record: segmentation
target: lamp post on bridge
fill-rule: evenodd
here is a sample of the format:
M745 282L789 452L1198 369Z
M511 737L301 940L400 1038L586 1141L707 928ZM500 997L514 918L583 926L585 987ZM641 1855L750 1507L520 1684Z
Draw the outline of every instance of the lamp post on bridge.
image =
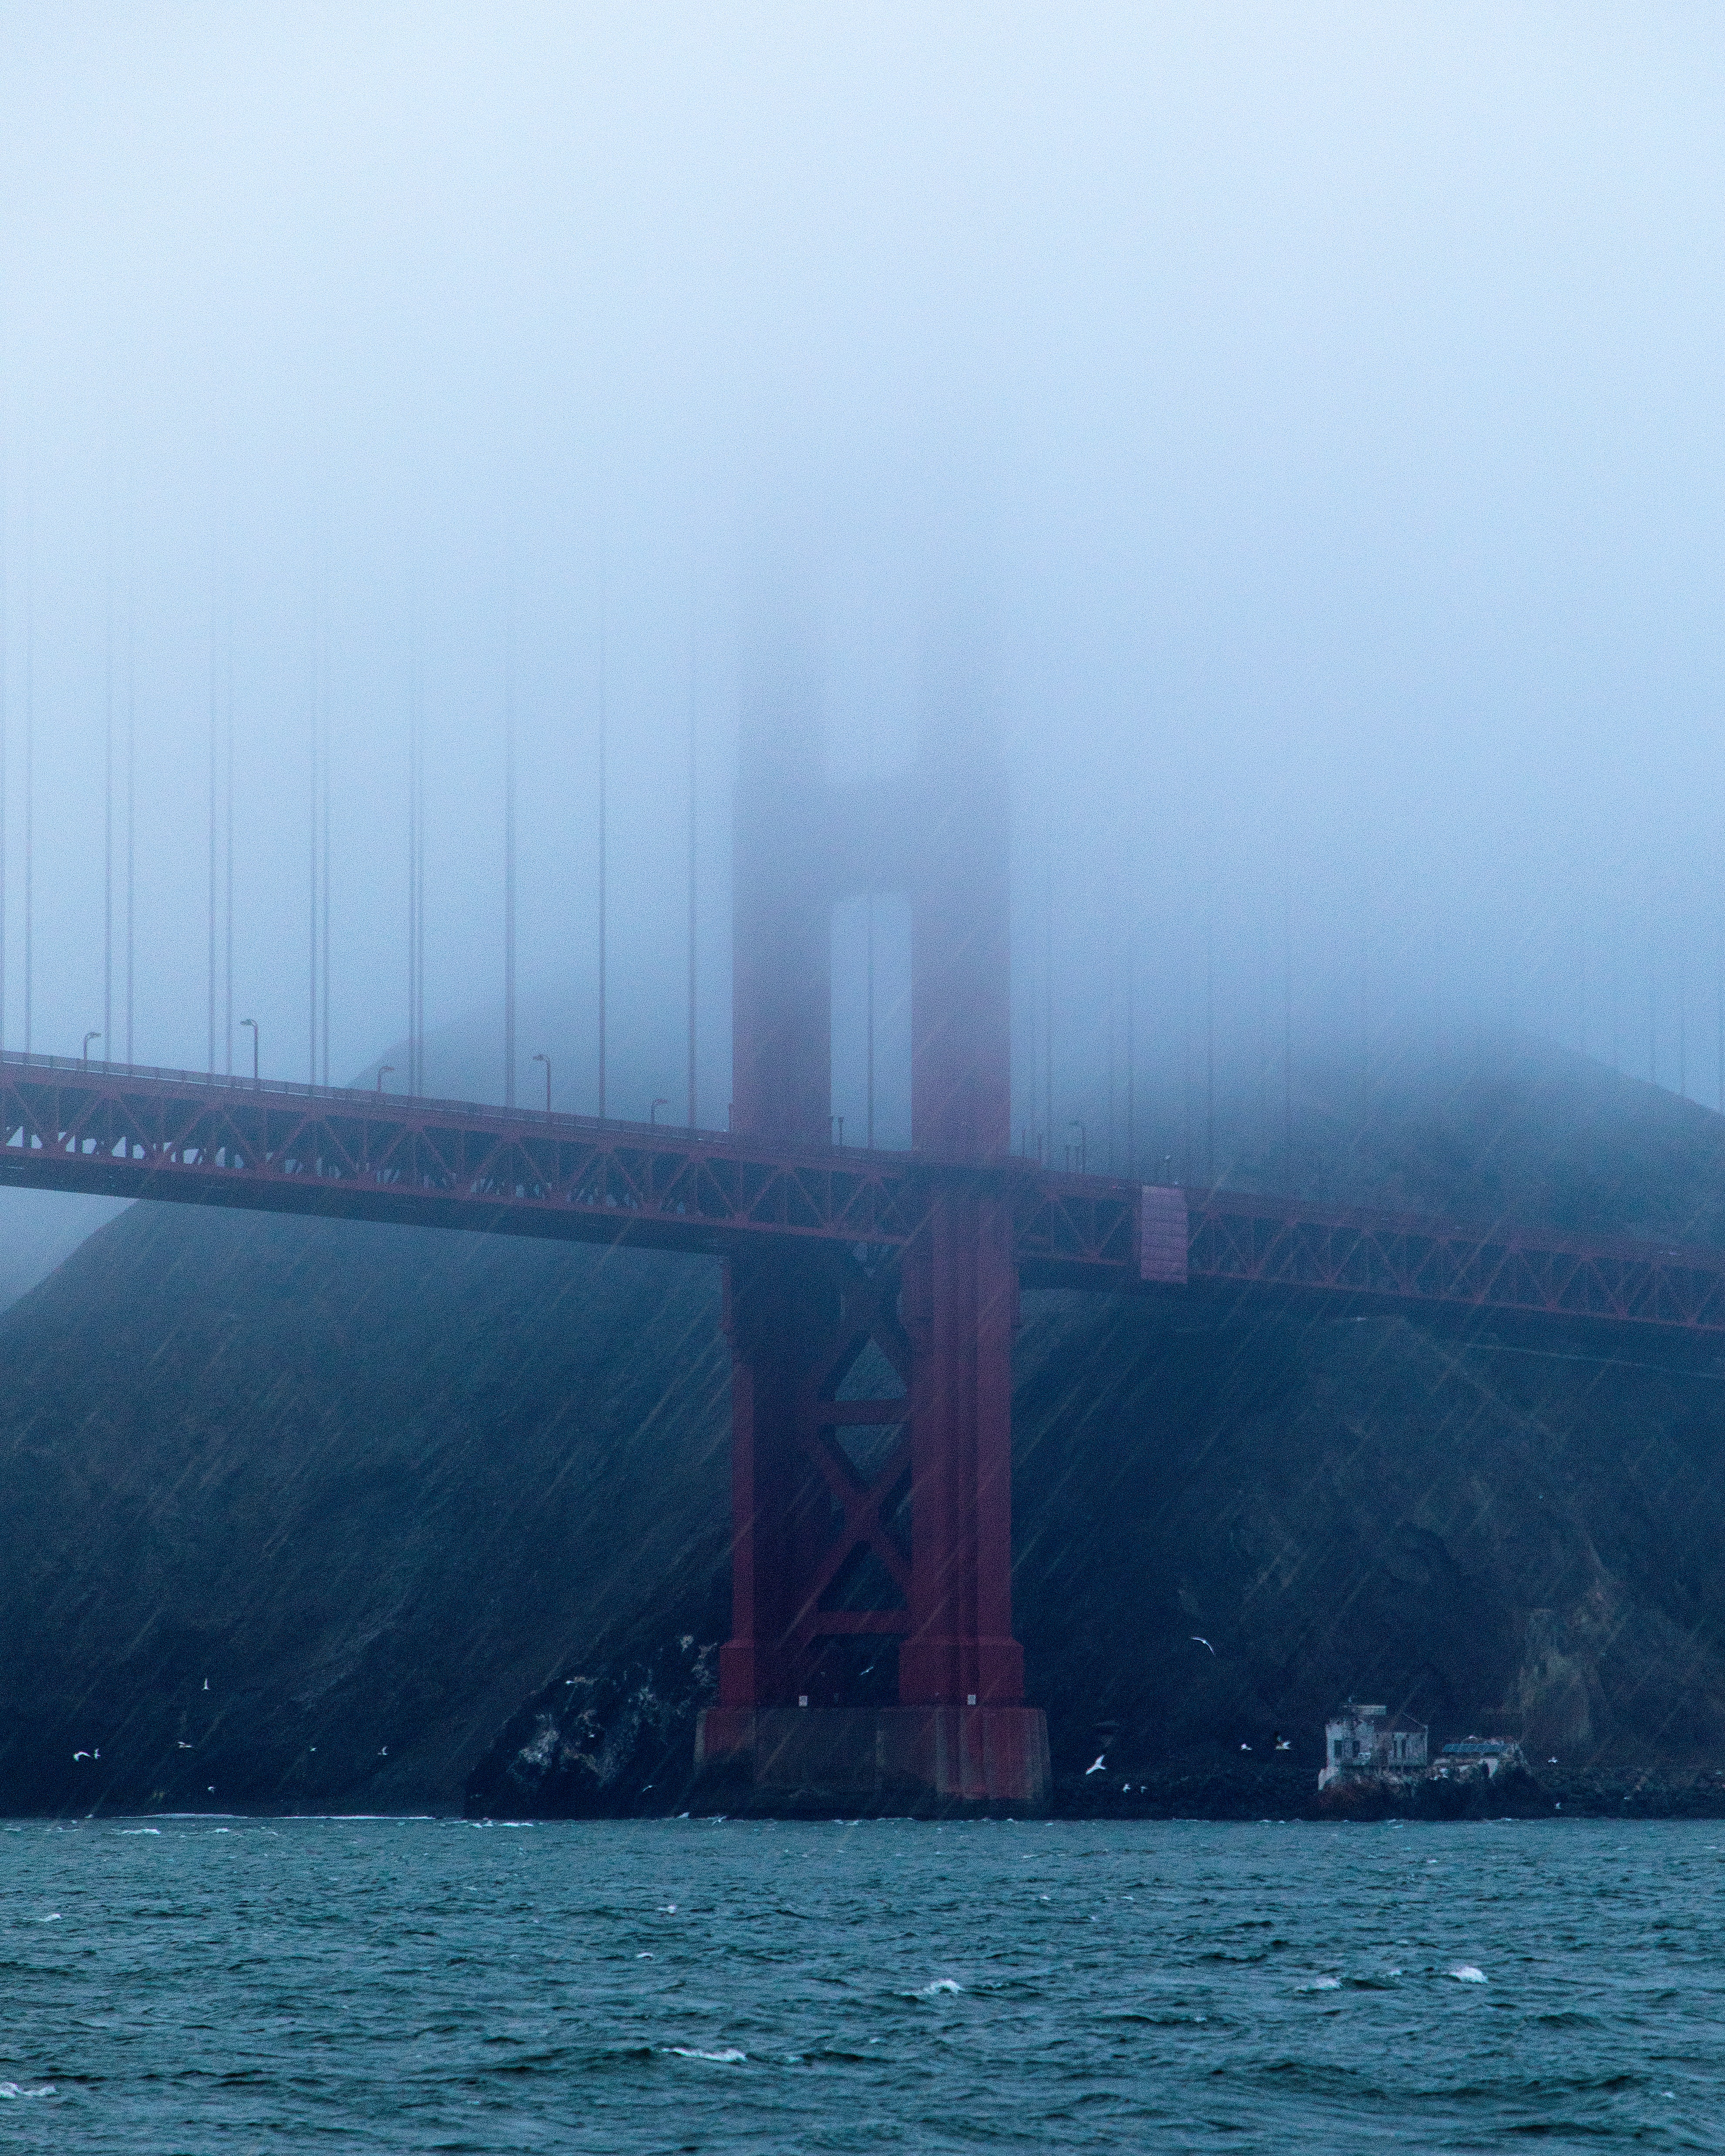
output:
M1079 1173L1087 1173L1087 1131L1083 1121L1073 1118L1067 1126L1079 1133L1077 1146L1071 1150L1076 1152Z
M101 1029L94 1029L86 1032L83 1039L81 1059L84 1067L87 1069L89 1065L89 1049L90 1041L104 1038Z
M536 1051L531 1060L542 1064L545 1068L546 1111L548 1115L552 1110L552 1063L548 1055Z
M259 1082L259 1056L258 1022L250 1017L241 1019L242 1029L250 1029L254 1035L254 1082L256 1086Z
M649 1127L656 1127L656 1119L657 1111L660 1106L670 1105L667 1098L661 1096L654 1100L649 1109Z
M377 1074L376 1086L377 1092L380 1096L383 1090L383 1080L386 1075L395 1075L395 1066L381 1065Z

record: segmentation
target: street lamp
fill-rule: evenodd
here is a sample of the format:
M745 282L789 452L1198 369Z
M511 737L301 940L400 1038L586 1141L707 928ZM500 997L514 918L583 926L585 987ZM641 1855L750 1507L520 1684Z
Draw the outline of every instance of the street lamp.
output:
M1071 1119L1067 1127L1078 1131L1079 1135L1077 1148L1079 1173L1086 1173L1087 1167L1087 1132L1085 1124L1078 1119Z
M82 1060L84 1066L87 1069L89 1063L89 1048L91 1041L103 1038L101 1029L93 1029L85 1033L83 1039L82 1051Z
M649 1127L656 1126L656 1111L660 1106L670 1105L667 1098L662 1096L655 1099L649 1110Z
M546 1111L549 1115L552 1106L552 1062L548 1055L536 1051L531 1060L542 1063L545 1067Z
M395 1066L381 1065L377 1074L376 1088L377 1091L380 1096L383 1090L383 1080L386 1075L395 1075Z
M259 1023L254 1019L246 1018L240 1021L243 1029L250 1028L254 1035L254 1082L255 1086L259 1081Z

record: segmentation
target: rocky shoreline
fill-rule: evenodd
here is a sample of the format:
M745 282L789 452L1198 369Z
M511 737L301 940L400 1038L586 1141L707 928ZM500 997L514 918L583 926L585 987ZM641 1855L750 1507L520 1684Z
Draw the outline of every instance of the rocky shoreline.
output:
M584 1677L554 1679L512 1717L468 1781L463 1808L469 1817L555 1819L661 1816L688 1810L767 1816L831 1816L833 1804L811 1791L805 1800L759 1801L752 1790L692 1770L695 1717L713 1696L716 1644L684 1635L652 1655ZM1505 1771L1492 1778L1366 1780L1320 1793L1307 1767L1286 1760L1253 1762L1197 1754L1177 1760L1057 1774L1050 1815L1064 1820L1297 1820L1322 1822L1485 1820L1512 1818L1725 1819L1725 1772L1708 1769L1548 1768L1542 1772Z

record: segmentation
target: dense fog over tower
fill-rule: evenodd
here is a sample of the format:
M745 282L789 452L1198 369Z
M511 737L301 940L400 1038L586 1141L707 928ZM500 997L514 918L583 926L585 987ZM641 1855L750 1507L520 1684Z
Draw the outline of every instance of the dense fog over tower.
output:
M1725 1106L1725 775L1720 766L1722 28L1708 11L1285 6L1197 19L1181 9L661 10L86 11L0 10L0 533L4 535L4 1045L188 1066L411 1082L503 1094L508 949L516 1098L598 1105L602 765L607 1106L683 1120L692 1007L698 1115L721 1125L730 1101L730 800L740 723L777 641L839 784L885 785L913 762L928 713L973 698L1000 738L1014 804L1014 1143L1199 1178L1274 1135L1293 1065L1370 1073L1420 1042L1517 1027ZM833 919L834 1115L891 1143L906 1136L908 925L886 893L847 896Z

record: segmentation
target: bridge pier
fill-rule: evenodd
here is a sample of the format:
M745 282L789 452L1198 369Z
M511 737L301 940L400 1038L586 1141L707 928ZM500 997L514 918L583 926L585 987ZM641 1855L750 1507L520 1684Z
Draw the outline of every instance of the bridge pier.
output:
M1048 1801L1049 1769L1045 1716L1024 1704L1022 1650L1012 1635L1010 1602L1010 1353L1017 1295L1009 1218L1003 1199L963 1190L936 1199L927 1225L899 1259L870 1270L850 1253L776 1249L727 1266L726 1316L732 1348L733 1627L720 1657L720 1702L701 1718L696 1764L742 1784L741 1799L771 1808L1040 1810ZM896 1704L887 1692L896 1650Z
M900 888L912 905L911 1110L913 1147L942 1164L917 1230L896 1254L785 1240L726 1264L726 1310L732 1353L733 1626L720 1661L720 1702L701 1718L696 1761L766 1808L1041 1809L1050 1793L1045 1717L1024 1702L1023 1655L1011 1626L1011 1348L1018 1300L1012 1214L994 1173L1010 1146L1008 817L1004 778L985 747L948 719L911 778L882 788L828 788L808 713L783 703L754 721L740 764L734 873L733 1107L736 1128L824 1147L831 1108L829 922L833 902L848 892Z

